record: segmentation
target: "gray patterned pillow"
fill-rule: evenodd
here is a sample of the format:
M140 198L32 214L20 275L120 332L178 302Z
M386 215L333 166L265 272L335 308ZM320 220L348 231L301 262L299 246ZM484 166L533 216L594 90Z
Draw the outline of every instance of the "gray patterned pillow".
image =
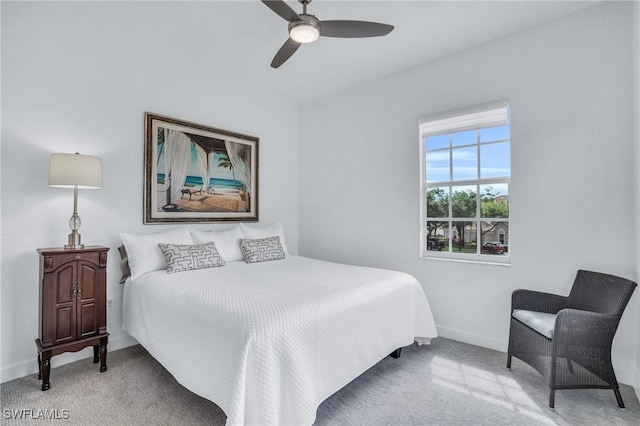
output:
M173 273L190 270L217 267L224 266L225 262L218 252L213 242L195 245L175 244L166 244L160 243L158 245L164 256L167 263L167 273Z
M284 259L286 255L280 242L280 238L277 236L260 239L239 239L240 248L245 262L248 263L254 263Z

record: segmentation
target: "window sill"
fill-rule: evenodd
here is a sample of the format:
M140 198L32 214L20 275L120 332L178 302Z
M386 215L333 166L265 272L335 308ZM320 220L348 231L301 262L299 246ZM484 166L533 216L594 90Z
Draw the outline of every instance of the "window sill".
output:
M488 255L466 254L457 254L437 252L427 251L420 254L420 259L425 260L432 260L456 262L501 266L511 266L511 257L502 255Z

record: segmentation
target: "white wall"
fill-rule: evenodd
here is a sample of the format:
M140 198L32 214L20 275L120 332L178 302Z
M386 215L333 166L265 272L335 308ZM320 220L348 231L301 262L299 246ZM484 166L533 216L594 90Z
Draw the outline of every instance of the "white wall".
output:
M343 262L403 270L416 276L426 290L441 336L506 351L511 291L520 287L567 294L577 269L585 268L637 279L636 236L628 233L636 228L637 214L633 200L638 188L632 118L631 28L630 3L606 2L574 14L350 89L304 104L301 110L300 183L300 254ZM419 116L509 98L512 110L511 267L419 259L419 170L417 120ZM613 351L614 364L621 382L630 383L637 367L638 329L636 293L619 328Z
M216 8L216 3L192 3L188 5L110 2L26 3L2 2L2 197L1 381L36 372L37 368L34 340L38 334L38 247L60 246L66 243L69 219L73 205L73 191L47 187L48 161L50 152L79 152L103 157L104 187L101 191L80 191L79 213L83 221L80 231L84 243L111 246L108 262L108 297L116 299L114 310L107 313L111 350L134 343L121 328L121 302L122 288L119 284L119 232L150 233L168 229L168 225L142 226L143 166L143 113L147 111L260 137L260 223L283 222L290 251L297 252L298 210L298 105L258 93L246 82L233 78L233 68L222 63L218 69L198 67L197 56L189 58L190 26L202 20L208 25L229 25L222 15L207 11L207 17L194 12L194 8ZM66 354L52 358L53 366L89 355L89 349L77 354ZM170 34L161 26L171 22Z

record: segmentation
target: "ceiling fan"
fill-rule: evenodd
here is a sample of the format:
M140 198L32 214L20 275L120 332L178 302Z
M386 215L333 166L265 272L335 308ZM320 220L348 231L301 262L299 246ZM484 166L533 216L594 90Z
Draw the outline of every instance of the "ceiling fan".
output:
M334 20L320 21L313 15L307 13L307 5L313 0L298 0L303 6L303 12L299 15L283 0L261 0L264 4L288 22L289 37L272 60L271 67L278 68L294 54L301 44L310 43L316 40L321 36L345 38L377 37L386 35L393 30L395 26L374 22L345 20Z

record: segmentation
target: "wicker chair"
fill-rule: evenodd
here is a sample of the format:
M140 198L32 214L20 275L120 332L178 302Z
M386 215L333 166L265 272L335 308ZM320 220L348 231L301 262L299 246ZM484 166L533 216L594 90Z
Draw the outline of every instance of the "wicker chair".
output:
M507 359L507 368L511 368L512 357L517 357L534 368L548 381L550 389L549 406L552 410L555 405L555 391L559 389L577 389L596 388L613 390L620 408L625 408L611 361L611 348L613 339L623 312L637 284L626 279L602 273L579 270L568 297L527 290L515 290L512 295L512 311ZM557 314L551 323L550 338L533 329L514 317L513 312L517 309L538 313Z

